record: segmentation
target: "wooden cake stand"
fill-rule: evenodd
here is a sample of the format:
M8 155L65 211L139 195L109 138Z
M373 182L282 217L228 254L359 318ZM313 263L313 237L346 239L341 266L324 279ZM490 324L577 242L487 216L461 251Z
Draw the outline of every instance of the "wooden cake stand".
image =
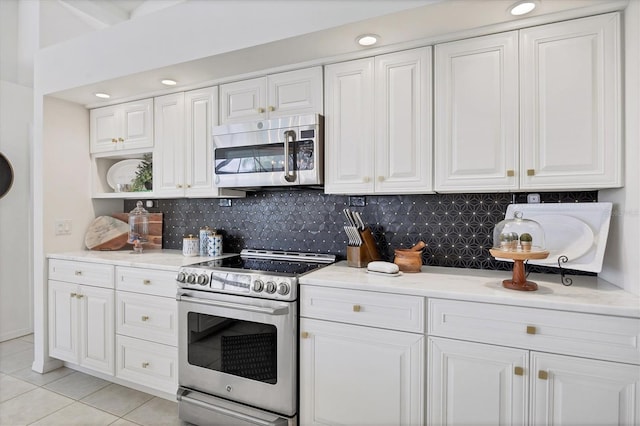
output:
M530 259L544 259L548 257L550 251L505 251L493 248L489 250L492 256L499 258L513 259L514 263L512 275L512 279L508 280L503 280L502 284L505 288L523 291L534 291L538 289L538 285L534 282L526 280L525 272L524 261Z

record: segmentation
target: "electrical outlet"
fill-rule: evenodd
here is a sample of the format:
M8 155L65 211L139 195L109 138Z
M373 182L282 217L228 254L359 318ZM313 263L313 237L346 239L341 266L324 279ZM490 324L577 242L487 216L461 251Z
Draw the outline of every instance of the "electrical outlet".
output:
M57 220L54 224L55 231L55 235L70 235L72 232L72 221L70 220Z
M531 193L527 195L527 203L540 203L540 194L536 193Z
M222 207L231 207L232 205L232 200L230 199L220 199L219 202L219 206Z
M366 205L366 200L365 196L349 196L349 206L358 207L365 207Z

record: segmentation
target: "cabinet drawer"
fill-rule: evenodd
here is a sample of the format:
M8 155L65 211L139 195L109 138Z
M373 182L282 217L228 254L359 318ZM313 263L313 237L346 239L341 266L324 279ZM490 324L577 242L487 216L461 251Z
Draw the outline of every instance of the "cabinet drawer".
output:
M116 267L116 289L160 296L175 298L177 289L176 280L177 272L148 269L142 268Z
M392 294L302 285L301 290L301 302L300 313L302 317L322 319L383 328L422 333L424 329L424 298L416 296L396 295Z
M112 265L54 259L49 259L48 270L48 278L54 280L82 284L107 288L114 288L114 268Z
M177 300L162 297L129 293L118 291L116 297L117 302L116 315L116 333L173 346L177 346Z
M176 393L178 381L177 377L178 367L177 361L178 355L177 348L174 347L118 335L116 339L116 376L139 384L170 393Z
M433 299L428 299L428 333L432 335L559 353L585 357L640 364L640 319L561 311L499 305L494 304Z

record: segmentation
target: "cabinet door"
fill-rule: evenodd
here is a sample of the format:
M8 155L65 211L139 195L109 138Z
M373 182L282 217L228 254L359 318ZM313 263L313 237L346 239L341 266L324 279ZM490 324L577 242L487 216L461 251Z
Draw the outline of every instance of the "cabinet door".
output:
M435 47L435 181L434 186L436 191L465 191L514 190L518 188L518 100L518 33L515 31L441 44Z
M117 106L100 108L90 110L90 152L94 153L111 151L116 149L118 145L118 139L120 132L120 112Z
M527 424L528 376L528 352L523 350L438 338L428 338L428 379L427 402L428 424L439 425L523 425Z
M640 421L640 366L533 352L531 356L532 384L532 398L531 425L637 425Z
M153 191L155 196L184 196L185 178L184 164L185 160L184 129L184 93L178 93L155 98L154 111L155 145L153 163Z
M154 146L153 129L153 99L148 99L140 101L132 102L121 104L122 118L121 138L125 140L122 143L124 149L152 148Z
M521 144L523 151L521 174L521 188L552 189L618 187L622 182L621 152L620 35L620 15L616 13L524 29L520 34L521 92Z
M49 322L48 326L49 330L49 355L55 358L74 363L78 363L78 324L77 319L78 315L77 304L78 285L58 281L48 280L48 316Z
M145 100L132 102L94 109L90 111L90 153L96 153L127 150L128 149L153 148L153 99Z
M375 58L375 165L375 192L392 194L403 193L423 193L432 191L432 149L431 106L432 102L431 81L431 47L417 49L379 56Z
M239 122L244 122L264 119L267 117L266 112L266 77L258 78L220 85L220 124Z
M105 289L87 286L80 286L77 298L79 302L79 312L80 342L79 363L88 368L112 375L114 374L115 344L114 291L110 289Z
M325 192L337 194L368 194L374 191L374 105L374 59L364 59L352 61L325 66L325 98L326 102L325 121Z
M213 162L213 144L210 129L218 123L218 87L211 87L185 93L185 124L186 160L185 164L186 172L186 196L204 195L213 196L214 187L212 166Z
M267 110L269 118L274 118L284 116L303 114L323 114L322 68L320 67L304 69L271 75L267 76Z
M300 346L300 424L309 425L419 425L424 424L423 398L424 378L424 337L420 335L302 318L300 322L301 335Z

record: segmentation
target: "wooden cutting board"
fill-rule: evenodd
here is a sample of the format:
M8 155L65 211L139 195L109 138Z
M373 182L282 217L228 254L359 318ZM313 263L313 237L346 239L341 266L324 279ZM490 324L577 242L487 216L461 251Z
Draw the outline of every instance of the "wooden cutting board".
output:
M93 250L117 250L125 246L127 243L129 227L128 223L110 216L99 216L90 224L85 235L85 244L88 249Z
M143 250L152 249L162 249L163 221L163 213L149 213L149 229L148 242L143 245ZM128 223L128 213L115 213L110 216ZM125 243L124 248L132 249L134 245Z

